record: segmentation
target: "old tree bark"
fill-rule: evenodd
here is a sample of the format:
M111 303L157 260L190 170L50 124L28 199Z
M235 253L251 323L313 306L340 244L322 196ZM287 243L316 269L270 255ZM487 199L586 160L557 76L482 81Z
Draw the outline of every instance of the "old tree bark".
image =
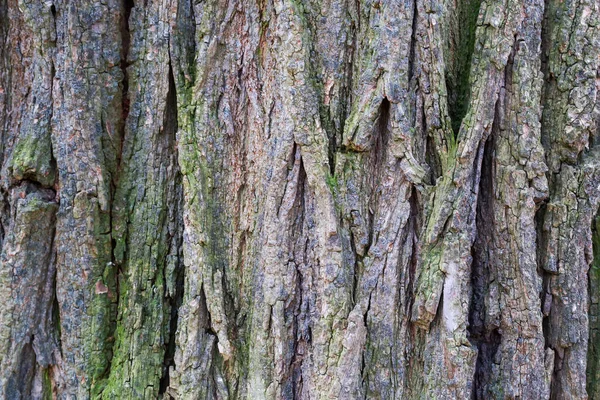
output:
M0 264L0 399L170 399L600 399L600 145L600 2L596 0L107 0L0 0L1 259Z

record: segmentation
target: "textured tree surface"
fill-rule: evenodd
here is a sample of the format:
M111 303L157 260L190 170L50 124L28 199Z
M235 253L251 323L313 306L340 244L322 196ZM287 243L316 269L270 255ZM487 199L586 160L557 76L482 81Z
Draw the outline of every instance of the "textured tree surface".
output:
M600 61L600 2L596 0L0 0L0 399L600 399Z

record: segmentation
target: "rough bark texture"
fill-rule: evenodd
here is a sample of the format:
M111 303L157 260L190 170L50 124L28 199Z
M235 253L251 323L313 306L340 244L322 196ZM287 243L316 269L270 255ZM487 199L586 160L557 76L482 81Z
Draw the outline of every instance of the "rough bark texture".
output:
M600 399L600 28L599 0L420 0L400 2L395 0L0 0L0 241L0 398L14 399Z

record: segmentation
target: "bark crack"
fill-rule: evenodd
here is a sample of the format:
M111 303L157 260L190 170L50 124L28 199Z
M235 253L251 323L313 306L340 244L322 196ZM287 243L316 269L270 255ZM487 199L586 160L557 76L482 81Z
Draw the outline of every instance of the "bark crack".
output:
M179 309L183 303L185 271L183 267L181 249L183 240L182 235L183 224L182 211L181 174L178 167L177 170L174 185L175 204L171 213L171 218L175 220L175 226L173 231L169 232L169 248L168 252L174 260L167 260L167 266L173 263L171 272L166 266L163 270L164 282L174 282L174 287L165 286L165 294L166 302L170 310L168 335L166 339L162 375L160 379L159 392L160 396L165 393L170 384L170 369L175 367L176 336L179 317ZM177 93L171 61L169 59L169 85L165 110L165 125L164 134L168 136L167 140L172 140L171 147L176 154L177 149L175 137L178 127ZM177 166L177 153L174 158ZM173 274L170 278L167 273Z
M448 13L450 20L450 29L448 37L449 58L445 73L446 85L448 93L448 112L455 138L457 137L463 119L466 115L470 100L470 84L471 62L475 47L477 21L482 0L459 0L455 11Z

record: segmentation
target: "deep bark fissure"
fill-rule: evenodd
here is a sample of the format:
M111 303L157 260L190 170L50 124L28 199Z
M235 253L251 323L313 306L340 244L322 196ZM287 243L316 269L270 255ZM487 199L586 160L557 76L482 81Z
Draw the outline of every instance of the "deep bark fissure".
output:
M347 65L344 72L344 77L343 86L340 92L340 104L338 114L340 125L337 133L338 137L336 143L335 152L342 151L343 147L346 121L349 115L354 99L354 94L352 88L355 58L356 58L358 37L359 23L358 21L351 17L350 18L352 19L348 30L348 34L351 38L348 43L345 49L345 53L347 58Z
M128 68L130 64L128 58L130 50L131 36L129 21L131 14L131 10L135 7L134 0L123 0L123 13L121 29L121 42L122 40L120 67L122 73L121 90L121 113L122 111L120 122L120 139L119 148L117 154L117 171L119 171L122 163L123 148L125 139L126 123L130 108L129 83ZM119 174L113 179L113 184L116 186Z
M472 263L471 284L473 288L469 314L469 340L478 347L478 355L475 368L472 399L487 399L492 393L488 392L492 377L492 371L495 361L494 357L498 349L501 339L499 327L494 325L493 321L488 321L486 304L489 300L489 290L497 271L492 270L490 257L493 257L494 225L494 183L495 179L493 167L494 160L493 155L495 147L494 132L498 129L496 118L492 128L492 133L485 143L479 185L476 214L477 237L472 248Z
M551 5L553 0L544 0L544 11L542 21L540 46L540 54L541 70L543 78L543 82L540 102L543 107L549 100L549 95L550 87L556 83L555 79L549 70L549 59L550 47L552 46L551 37L552 23L553 19L551 16ZM543 122L541 126L540 139L542 144L547 151L550 145L549 140L548 133L545 128L545 124ZM551 177L550 170L547 175L550 180ZM545 106L541 111L545 113Z
M327 133L328 139L328 154L329 170L331 177L335 176L335 167L337 147L337 143L336 139L337 135L335 127L330 118L329 113L329 109L325 109L325 105L321 105L320 110L321 108L320 116L321 114L321 122Z
M370 161L370 176L372 187L371 186L372 203L371 205L374 211L378 202L378 185L380 184L382 171L385 167L387 148L390 134L389 129L391 103L387 98L383 98L379 107L378 114L373 130L373 142L369 153ZM370 227L370 234L369 243L364 253L368 254L368 249L373 241L372 233L372 221Z
M121 296L121 280L126 279L121 264L116 257L117 241L115 229L115 212L114 208L115 198L123 169L123 156L126 133L126 126L130 108L128 66L129 68L128 57L131 39L130 34L129 20L134 4L133 0L123 0L120 32L121 36L120 67L122 78L120 83L121 109L120 119L117 121L119 134L119 140L117 144L114 174L111 174L110 187L110 201L108 213L108 225L109 231L104 233L110 236L110 263L107 267L112 270L108 273L114 280L115 293L106 294L114 297L114 312L110 311L110 340L106 350L107 354L107 365L102 374L98 377L98 381L104 381L110 377L115 348L114 347L114 337L116 332L119 315ZM97 385L99 389L97 395L102 396L104 385ZM111 135L108 125L108 121L102 121L105 129ZM126 247L123 251L122 259L126 259Z
M406 280L407 284L406 292L409 297L404 299L405 307L405 315L410 315L410 311L414 304L414 289L416 282L416 273L418 265L419 248L420 230L422 218L422 207L419 200L419 194L416 186L414 184L411 189L411 195L409 199L410 206L409 229L408 227L409 240L412 242L410 260L408 266L408 276Z
M416 47L417 43L416 36L417 32L418 16L418 0L414 0L413 2L411 34L409 50L408 61L408 78L407 83L408 87L411 87L414 76L414 67L416 56Z
M169 331L165 347L162 375L160 381L159 395L164 394L170 383L169 370L174 366L174 358L176 347L176 337L179 313L179 309L183 302L184 290L185 270L180 258L181 254L183 221L181 217L182 204L182 195L181 190L182 186L181 177L177 161L176 133L178 128L177 94L171 61L169 61L169 85L166 97L165 116L165 127L163 132L170 144L169 148L172 148L175 153L174 159L177 172L175 177L173 199L175 204L171 206L176 210L172 213L176 219L176 226L170 236L170 246L168 254L174 253L176 258L173 272L175 285L174 287L175 293L167 293L167 286L165 290L166 305L170 309L169 326ZM166 267L162 271L164 280L168 282Z
M466 114L470 99L471 81L471 60L475 48L476 30L481 0L459 0L455 10L449 10L447 18L451 19L447 45L451 56L447 62L445 77L448 94L448 111L454 136L457 137L463 120Z
M597 211L592 221L592 235L593 259L588 274L588 287L589 309L588 316L590 321L588 342L587 365L587 391L590 398L595 399L599 395L600 369L600 268L600 211Z
M288 307L287 312L293 315L292 337L294 338L293 347L293 352L288 369L288 373L284 375L282 382L288 382L291 378L291 389L294 398L301 398L303 384L302 379L302 368L304 360L304 356L310 343L310 338L305 336L307 333L303 327L307 326L311 323L305 320L307 316L304 311L306 297L304 293L303 286L304 279L302 269L297 265L295 261L290 261L295 263L296 277L294 295L294 299ZM300 156L300 163L295 196L294 205L293 229L294 235L292 242L296 244L293 250L296 253L304 253L302 257L306 257L306 248L303 238L306 237L305 227L307 182L307 176L301 154Z

